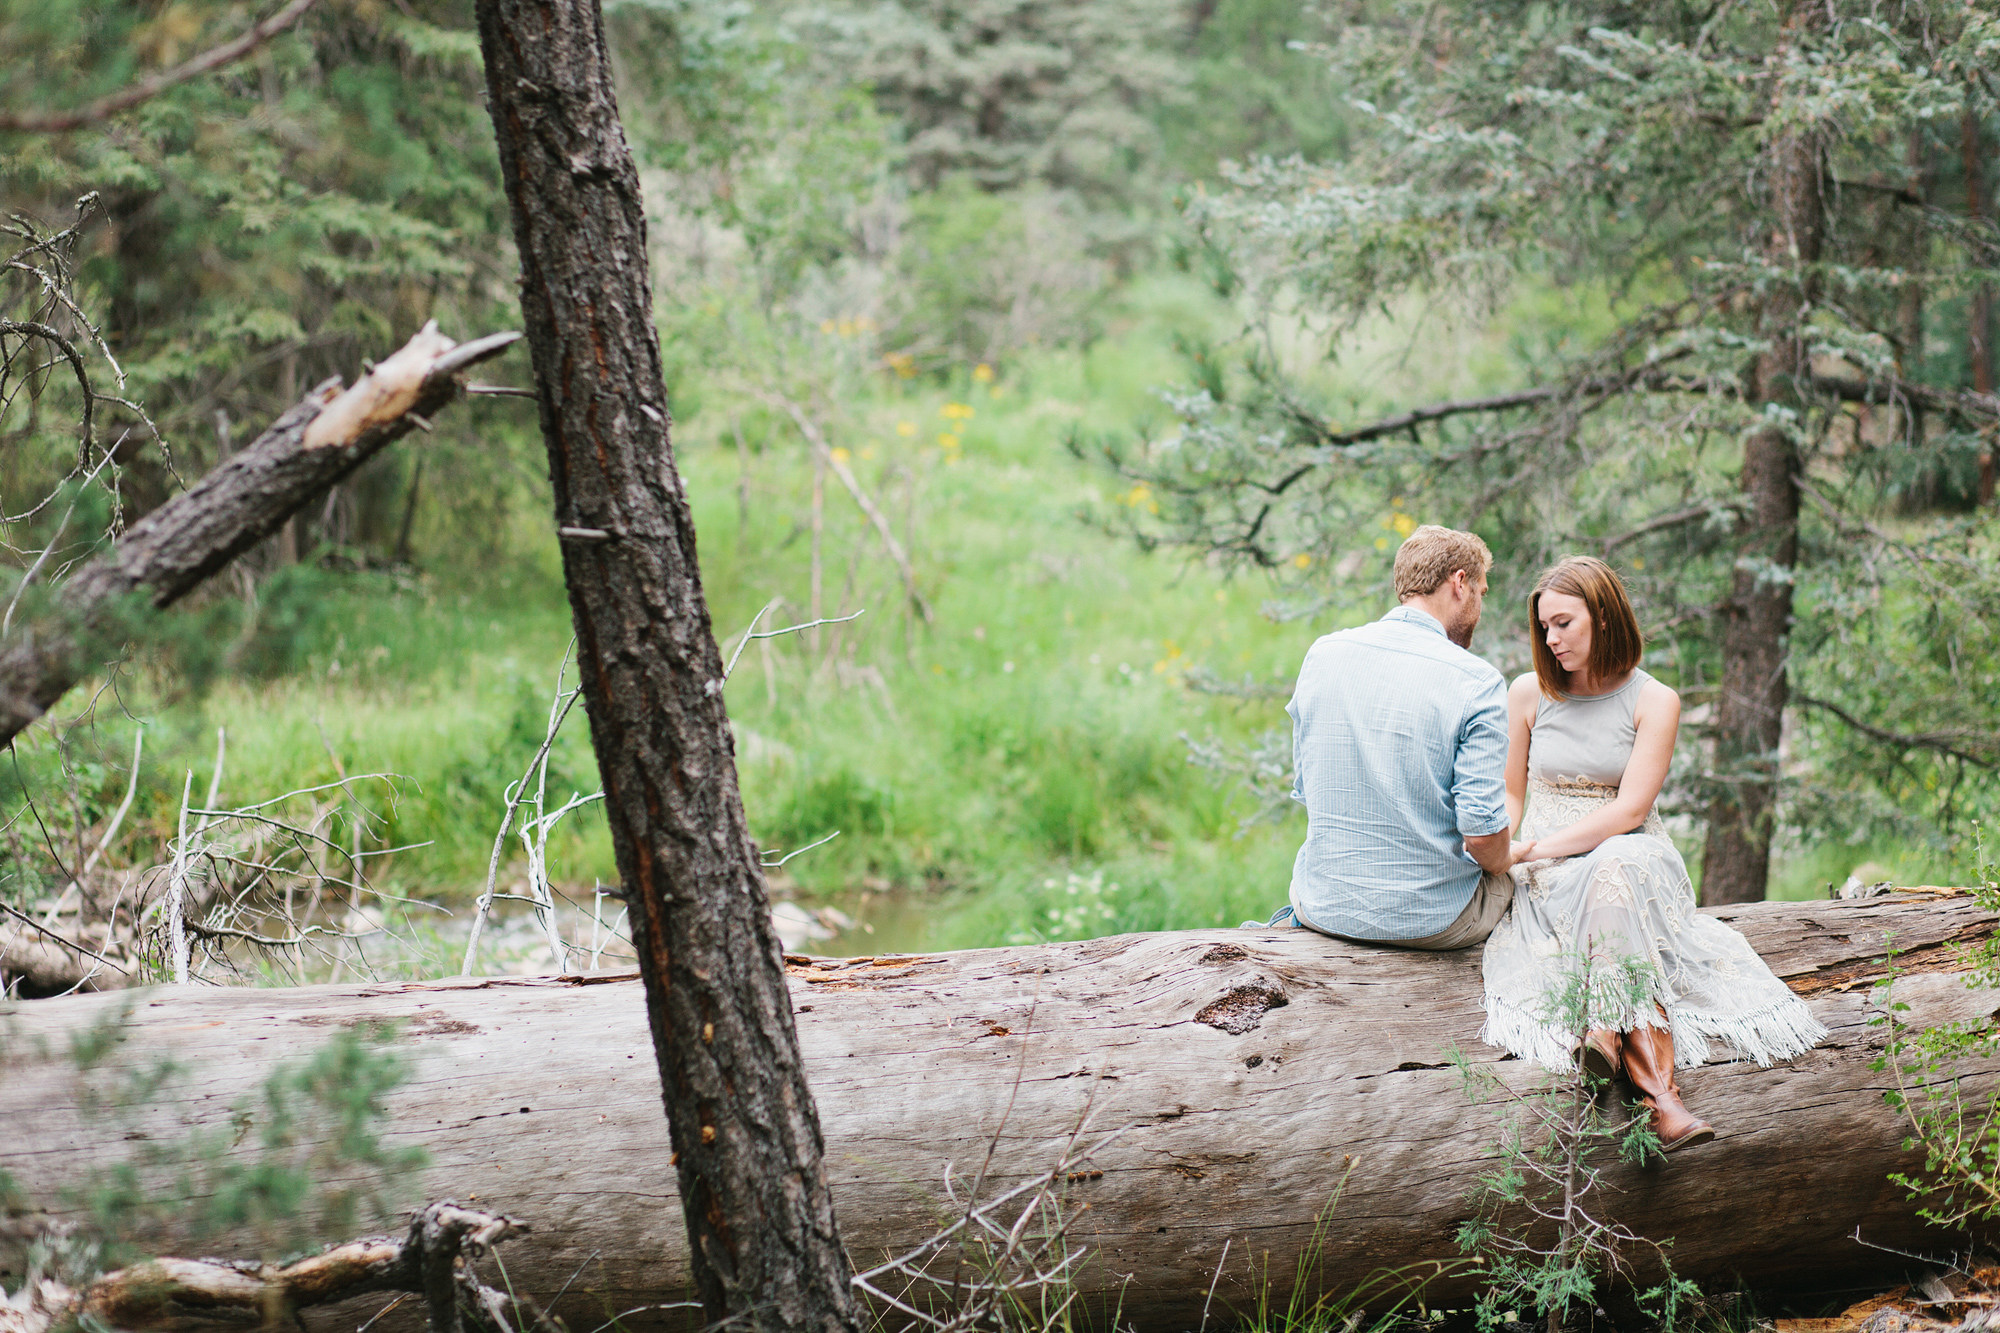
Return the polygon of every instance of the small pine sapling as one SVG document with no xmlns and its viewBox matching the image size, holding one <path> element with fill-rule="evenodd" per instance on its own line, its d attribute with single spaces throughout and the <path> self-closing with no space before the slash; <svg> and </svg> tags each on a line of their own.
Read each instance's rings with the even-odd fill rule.
<svg viewBox="0 0 2000 1333">
<path fill-rule="evenodd" d="M 1642 1164 L 1663 1152 L 1644 1114 L 1615 1119 L 1603 1113 L 1609 1084 L 1580 1065 L 1550 1073 L 1533 1087 L 1518 1091 L 1456 1049 L 1449 1053 L 1472 1102 L 1493 1107 L 1501 1124 L 1498 1165 L 1480 1177 L 1470 1196 L 1475 1212 L 1459 1229 L 1458 1245 L 1484 1268 L 1484 1283 L 1475 1308 L 1481 1329 L 1496 1328 L 1515 1310 L 1532 1308 L 1547 1320 L 1548 1333 L 1560 1333 L 1574 1308 L 1590 1309 L 1608 1285 L 1634 1278 L 1633 1250 L 1651 1250 L 1663 1275 L 1656 1285 L 1635 1294 L 1639 1305 L 1669 1331 L 1696 1287 L 1674 1276 L 1661 1244 L 1639 1235 L 1608 1217 L 1601 1208 L 1605 1169 L 1614 1161 Z M 1572 1034 L 1578 1051 L 1595 1014 L 1629 1011 L 1652 1004 L 1654 968 L 1646 959 L 1595 960 L 1579 955 L 1561 959 L 1563 985 L 1554 993 L 1546 1019 Z"/>
<path fill-rule="evenodd" d="M 1890 940 L 1890 974 L 1876 986 L 1877 1015 L 1870 1022 L 1886 1029 L 1885 1047 L 1871 1068 L 1890 1073 L 1895 1083 L 1885 1098 L 1909 1123 L 1904 1149 L 1925 1153 L 1921 1171 L 1891 1173 L 1890 1181 L 1909 1190 L 1909 1198 L 1929 1200 L 1918 1212 L 1924 1219 L 1953 1230 L 2000 1215 L 2000 1087 L 1968 1088 L 1963 1071 L 1969 1062 L 1989 1062 L 2000 1048 L 2000 1031 L 1990 1016 L 1958 1021 L 1912 1032 L 1901 1019 L 1911 1006 L 1895 998 L 1896 952 Z M 2000 987 L 2000 939 L 1991 936 L 1966 946 L 1960 960 L 1967 965 L 1965 984 L 1970 990 Z M 1979 828 L 1974 826 L 1974 896 L 1981 909 L 2000 912 L 2000 863 L 1989 860 Z"/>
</svg>

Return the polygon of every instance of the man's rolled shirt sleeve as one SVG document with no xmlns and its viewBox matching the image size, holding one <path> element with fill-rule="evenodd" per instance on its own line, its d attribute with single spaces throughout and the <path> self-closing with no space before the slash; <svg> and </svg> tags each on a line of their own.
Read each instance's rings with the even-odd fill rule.
<svg viewBox="0 0 2000 1333">
<path fill-rule="evenodd" d="M 1504 775 L 1507 740 L 1506 684 L 1496 672 L 1490 684 L 1475 697 L 1462 724 L 1454 763 L 1453 798 L 1458 830 L 1463 837 L 1481 837 L 1505 831 L 1511 826 L 1505 803 Z"/>
</svg>

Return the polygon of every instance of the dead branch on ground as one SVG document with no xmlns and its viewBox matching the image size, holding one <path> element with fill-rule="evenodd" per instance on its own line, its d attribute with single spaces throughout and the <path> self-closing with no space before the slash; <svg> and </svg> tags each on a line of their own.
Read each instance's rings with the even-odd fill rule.
<svg viewBox="0 0 2000 1333">
<path fill-rule="evenodd" d="M 0 1297 L 0 1333 L 46 1333 L 62 1327 L 108 1328 L 137 1333 L 186 1330 L 219 1325 L 271 1328 L 298 1324 L 298 1311 L 377 1293 L 422 1297 L 434 1333 L 562 1333 L 532 1302 L 482 1284 L 472 1262 L 502 1242 L 528 1234 L 527 1223 L 444 1200 L 416 1212 L 404 1236 L 376 1236 L 348 1242 L 286 1265 L 216 1259 L 157 1258 L 103 1275 L 78 1290 L 33 1272 L 13 1298 Z"/>
</svg>

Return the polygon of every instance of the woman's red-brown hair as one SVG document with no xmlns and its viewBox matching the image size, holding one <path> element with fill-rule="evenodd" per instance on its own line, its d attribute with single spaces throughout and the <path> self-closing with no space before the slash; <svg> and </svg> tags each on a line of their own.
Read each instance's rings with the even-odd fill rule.
<svg viewBox="0 0 2000 1333">
<path fill-rule="evenodd" d="M 1589 656 L 1589 676 L 1600 682 L 1623 675 L 1638 666 L 1644 650 L 1643 634 L 1625 588 L 1617 573 L 1606 562 L 1591 556 L 1569 556 L 1541 574 L 1527 602 L 1534 664 L 1542 696 L 1554 700 L 1566 692 L 1570 674 L 1560 666 L 1547 642 L 1539 616 L 1539 600 L 1545 592 L 1573 595 L 1584 602 L 1592 620 L 1592 644 Z"/>
</svg>

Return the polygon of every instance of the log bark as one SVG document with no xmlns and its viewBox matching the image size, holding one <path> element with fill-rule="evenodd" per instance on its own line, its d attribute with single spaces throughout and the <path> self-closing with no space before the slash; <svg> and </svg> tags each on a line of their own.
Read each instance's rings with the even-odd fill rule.
<svg viewBox="0 0 2000 1333">
<path fill-rule="evenodd" d="M 1067 1183 L 1072 1245 L 1088 1248 L 1078 1278 L 1095 1317 L 1162 1333 L 1194 1327 L 1227 1243 L 1214 1311 L 1251 1309 L 1265 1277 L 1283 1301 L 1325 1210 L 1324 1248 L 1308 1284 L 1349 1291 L 1380 1267 L 1431 1273 L 1430 1306 L 1450 1309 L 1473 1289 L 1451 1241 L 1475 1178 L 1494 1164 L 1495 1118 L 1466 1100 L 1446 1054 L 1454 1045 L 1516 1087 L 1539 1072 L 1480 1045 L 1480 954 L 1422 955 L 1353 946 L 1301 932 L 1212 930 L 898 958 L 790 961 L 790 991 L 826 1132 L 828 1168 L 848 1245 L 861 1267 L 920 1243 L 959 1210 L 942 1188 L 948 1165 L 963 1188 L 991 1153 L 988 1193 L 1047 1170 L 1076 1135 L 1123 1131 Z M 157 990 L 0 1006 L 8 1076 L 0 1081 L 0 1167 L 36 1198 L 53 1199 L 77 1160 L 115 1161 L 127 1148 L 114 1128 L 84 1114 L 62 1053 L 68 1037 L 102 1020 L 123 1021 L 145 1059 L 170 1052 L 191 1075 L 162 1094 L 145 1133 L 221 1124 L 278 1061 L 313 1050 L 331 1024 L 396 1019 L 415 1074 L 388 1099 L 397 1133 L 428 1148 L 431 1162 L 411 1188 L 531 1220 L 538 1244 L 508 1264 L 516 1288 L 546 1300 L 582 1270 L 553 1312 L 587 1330 L 613 1313 L 681 1298 L 692 1285 L 637 982 L 619 978 L 546 978 L 259 990 Z M 1986 1014 L 1996 997 L 1964 988 L 1958 948 L 1993 933 L 1997 920 L 1960 895 L 1721 909 L 1833 1032 L 1828 1043 L 1781 1067 L 1716 1062 L 1680 1076 L 1689 1101 L 1721 1134 L 1653 1171 L 1613 1171 L 1617 1219 L 1670 1248 L 1684 1276 L 1773 1287 L 1862 1281 L 1902 1260 L 1865 1244 L 1946 1253 L 1886 1173 L 1915 1166 L 1873 1063 L 1884 1041 L 1872 992 L 1892 934 L 1907 976 L 1896 985 L 1915 1025 Z M 657 1328 L 680 1316 L 642 1311 L 628 1325 Z M 1993 1087 L 1999 1064 L 1973 1070 L 1978 1087 Z"/>
<path fill-rule="evenodd" d="M 53 706 L 95 664 L 95 653 L 122 641 L 133 604 L 164 609 L 243 552 L 275 533 L 287 519 L 391 443 L 455 400 L 463 390 L 456 373 L 502 352 L 520 336 L 504 332 L 461 345 L 437 332 L 434 322 L 344 392 L 338 376 L 319 385 L 252 443 L 127 530 L 111 550 L 60 586 L 52 613 L 22 627 L 0 646 L 0 747 Z"/>
<path fill-rule="evenodd" d="M 710 1322 L 778 1333 L 862 1333 L 824 1168 L 821 1132 L 801 1056 L 761 868 L 742 808 L 722 687 L 725 673 L 702 592 L 694 526 L 673 457 L 648 264 L 643 191 L 620 124 L 598 0 L 479 0 L 477 10 L 492 116 L 522 270 L 521 290 L 586 706 L 610 831 L 640 967 L 696 1285 Z M 631 1180 L 664 1201 L 671 1173 L 651 1154 Z"/>
</svg>

